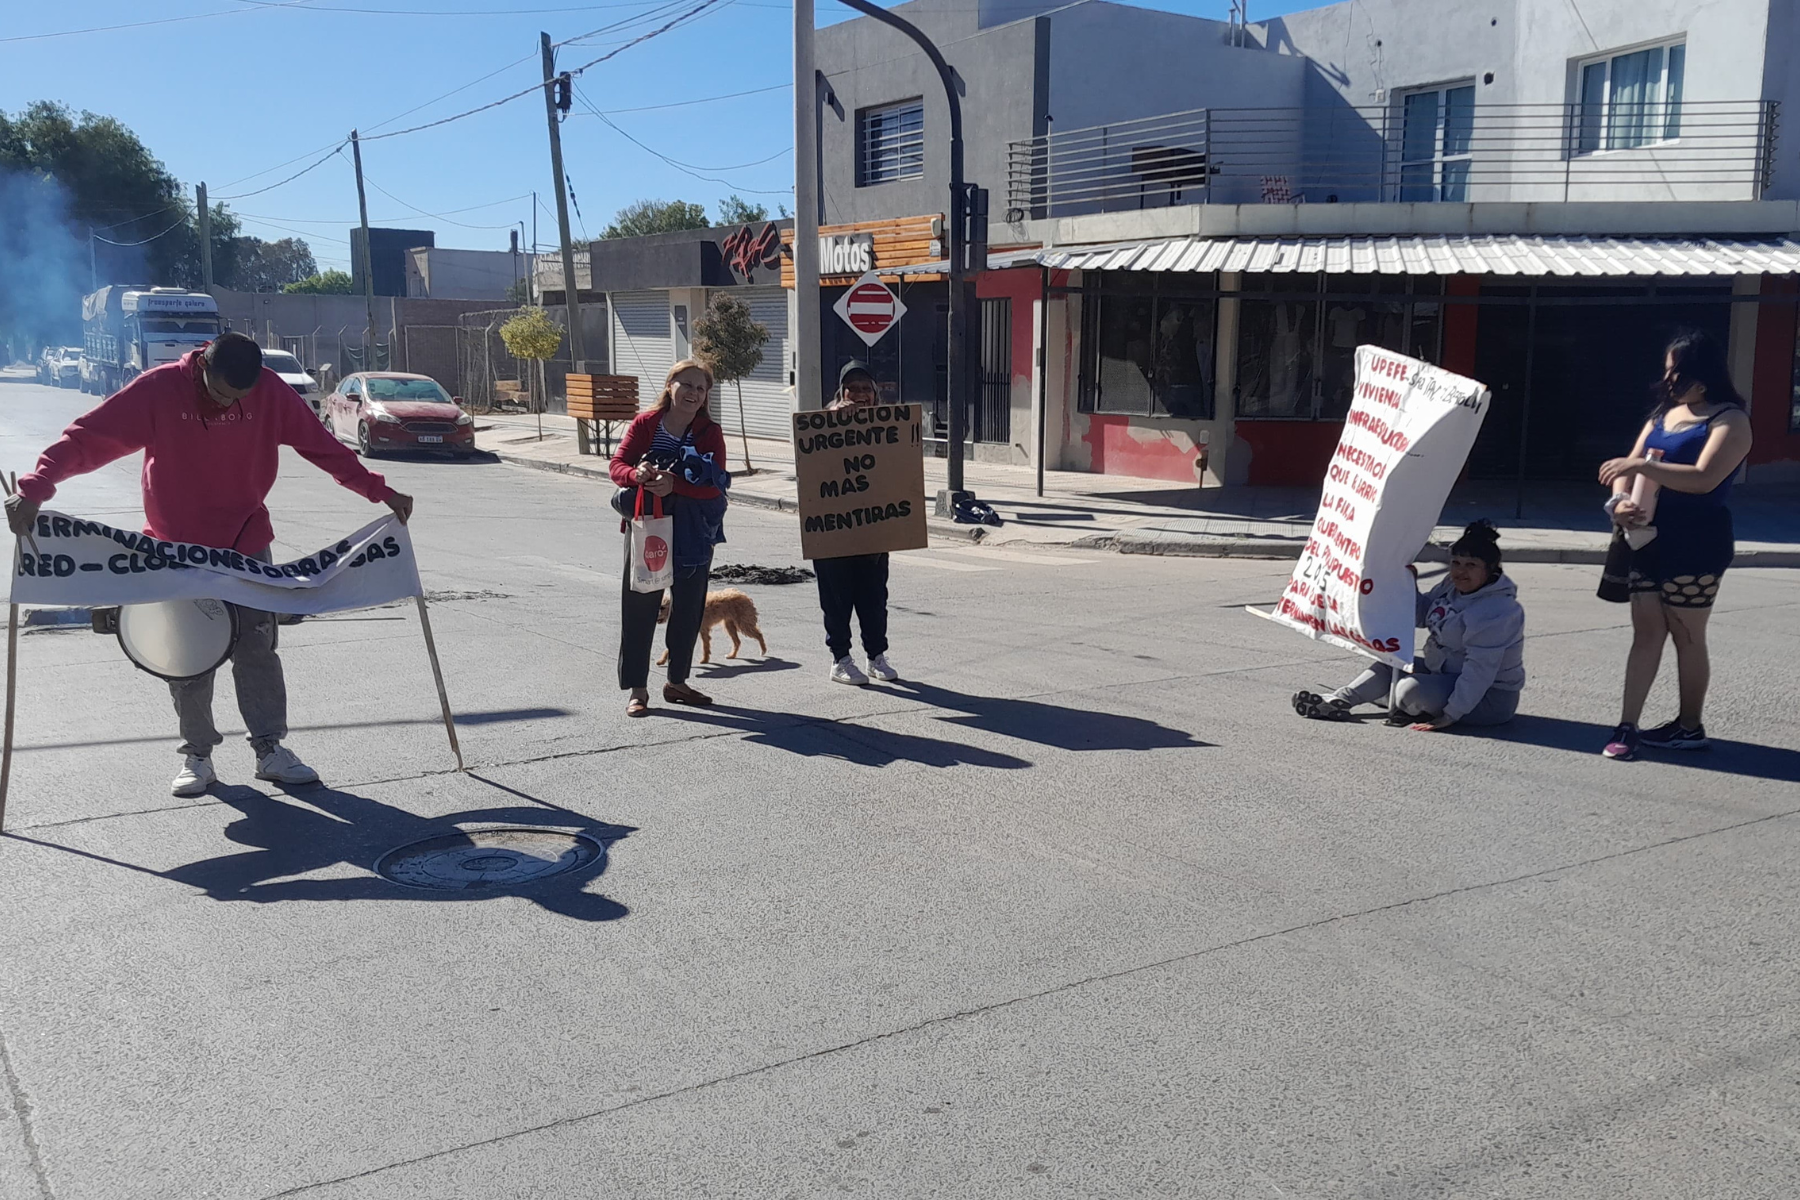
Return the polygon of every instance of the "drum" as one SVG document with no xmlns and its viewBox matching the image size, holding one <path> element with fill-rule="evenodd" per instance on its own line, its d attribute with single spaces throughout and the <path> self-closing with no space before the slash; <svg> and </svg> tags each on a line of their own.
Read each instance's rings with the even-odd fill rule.
<svg viewBox="0 0 1800 1200">
<path fill-rule="evenodd" d="M 126 605 L 119 610 L 117 638 L 127 657 L 140 669 L 171 682 L 193 679 L 213 671 L 229 659 L 239 634 L 237 609 L 213 598 Z"/>
</svg>

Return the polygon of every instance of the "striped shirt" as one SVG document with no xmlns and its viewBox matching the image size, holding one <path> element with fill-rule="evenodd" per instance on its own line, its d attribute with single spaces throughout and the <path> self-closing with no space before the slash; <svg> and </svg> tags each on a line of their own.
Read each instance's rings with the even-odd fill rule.
<svg viewBox="0 0 1800 1200">
<path fill-rule="evenodd" d="M 654 433 L 652 444 L 643 461 L 655 466 L 669 468 L 679 464 L 684 457 L 686 448 L 693 445 L 693 429 L 691 424 L 679 440 L 669 432 L 664 424 L 659 422 Z"/>
</svg>

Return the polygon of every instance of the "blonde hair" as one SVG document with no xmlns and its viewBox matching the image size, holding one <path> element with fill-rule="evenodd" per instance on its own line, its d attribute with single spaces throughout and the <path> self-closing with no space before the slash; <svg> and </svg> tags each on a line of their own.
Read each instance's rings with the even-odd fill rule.
<svg viewBox="0 0 1800 1200">
<path fill-rule="evenodd" d="M 710 392 L 715 385 L 713 372 L 703 363 L 695 359 L 689 358 L 676 362 L 669 371 L 653 409 L 658 412 L 668 412 L 672 402 L 672 389 L 677 376 L 690 369 L 699 371 L 705 376 L 709 400 L 698 409 L 697 417 L 712 423 L 710 412 Z"/>
</svg>

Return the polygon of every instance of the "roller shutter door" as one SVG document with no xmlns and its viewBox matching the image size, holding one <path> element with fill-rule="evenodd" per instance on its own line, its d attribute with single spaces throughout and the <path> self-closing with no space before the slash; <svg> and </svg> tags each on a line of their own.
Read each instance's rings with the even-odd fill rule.
<svg viewBox="0 0 1800 1200">
<path fill-rule="evenodd" d="M 753 373 L 742 381 L 744 420 L 750 436 L 789 440 L 792 432 L 791 416 L 793 405 L 787 377 L 788 298 L 785 289 L 777 287 L 731 288 L 729 293 L 749 305 L 753 319 L 768 328 L 771 338 L 764 344 L 762 361 Z M 713 407 L 715 415 L 728 432 L 735 435 L 740 431 L 736 386 L 727 383 L 719 389 Z"/>
<path fill-rule="evenodd" d="M 673 327 L 667 292 L 659 291 L 610 293 L 614 353 L 613 358 L 615 374 L 637 376 L 640 405 L 647 408 L 653 404 L 674 361 Z"/>
</svg>

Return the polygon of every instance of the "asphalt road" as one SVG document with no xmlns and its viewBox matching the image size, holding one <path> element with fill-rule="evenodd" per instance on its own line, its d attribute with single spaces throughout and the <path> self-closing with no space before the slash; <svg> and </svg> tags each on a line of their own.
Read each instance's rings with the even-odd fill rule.
<svg viewBox="0 0 1800 1200">
<path fill-rule="evenodd" d="M 86 630 L 33 629 L 20 640 L 18 751 L 0 860 L 0 1198 L 7 1200 L 734 1197 L 1221 1197 L 1783 1198 L 1800 1194 L 1800 1060 L 1796 925 L 1800 734 L 1793 716 L 1800 638 L 1794 571 L 1734 571 L 1715 615 L 1714 751 L 1626 765 L 1601 760 L 1629 635 L 1587 567 L 1521 566 L 1531 679 L 1517 723 L 1491 737 L 1300 722 L 1286 704 L 1296 687 L 1341 682 L 1356 660 L 1239 611 L 1279 595 L 1283 564 L 941 546 L 895 559 L 893 637 L 904 683 L 861 690 L 831 685 L 811 586 L 753 588 L 771 654 L 701 670 L 718 708 L 627 721 L 615 679 L 619 537 L 594 483 L 488 463 L 394 462 L 380 468 L 419 500 L 414 529 L 470 772 L 453 772 L 414 615 L 404 606 L 306 621 L 283 631 L 296 748 L 328 783 L 284 794 L 252 782 L 250 755 L 234 735 L 217 755 L 223 784 L 198 802 L 168 796 L 175 740 L 166 692 Z M 579 832 L 608 847 L 604 860 L 516 893 L 407 889 L 373 873 L 381 854 L 449 831 L 496 825 Z M 282 545 L 298 550 L 360 525 L 374 509 L 294 458 L 271 501 Z M 20 470 L 86 398 L 0 380 L 0 466 Z M 721 561 L 796 565 L 793 518 L 749 509 L 731 515 Z M 116 464 L 59 495 L 63 510 L 118 519 L 135 509 L 136 465 Z M 241 730 L 221 679 L 220 726 Z M 1666 680 L 1651 713 L 1673 712 Z"/>
</svg>

